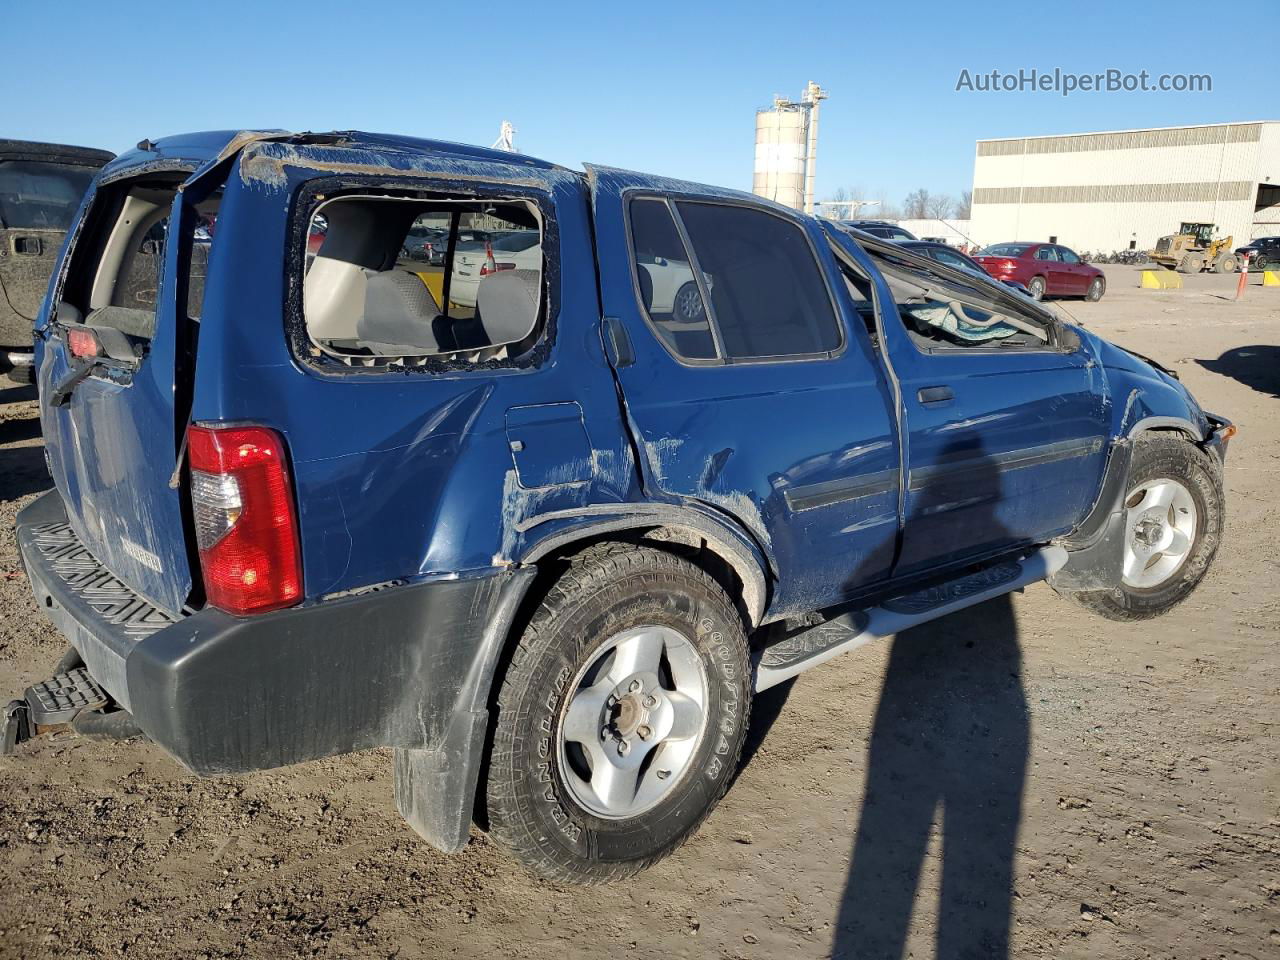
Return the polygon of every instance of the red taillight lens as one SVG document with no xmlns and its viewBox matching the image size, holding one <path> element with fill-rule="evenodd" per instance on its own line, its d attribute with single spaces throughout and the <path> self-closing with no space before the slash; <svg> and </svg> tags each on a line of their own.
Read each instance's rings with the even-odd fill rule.
<svg viewBox="0 0 1280 960">
<path fill-rule="evenodd" d="M 297 522 L 283 440 L 273 429 L 252 426 L 215 428 L 192 426 L 188 431 L 192 508 L 207 601 L 230 613 L 241 615 L 291 606 L 301 599 L 302 581 Z"/>
<path fill-rule="evenodd" d="M 72 355 L 81 358 L 96 357 L 101 355 L 102 349 L 96 334 L 91 330 L 80 328 L 72 328 L 67 331 L 66 341 Z"/>
<path fill-rule="evenodd" d="M 480 272 L 480 276 L 483 277 L 490 275 L 499 271 L 515 269 L 516 264 L 511 262 L 487 262 L 481 266 Z"/>
</svg>

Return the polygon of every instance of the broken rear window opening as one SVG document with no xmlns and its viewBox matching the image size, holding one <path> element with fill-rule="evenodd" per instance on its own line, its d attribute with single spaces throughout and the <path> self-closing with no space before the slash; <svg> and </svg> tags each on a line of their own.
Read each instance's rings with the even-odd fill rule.
<svg viewBox="0 0 1280 960">
<path fill-rule="evenodd" d="M 401 368 L 426 365 L 432 357 L 475 362 L 519 359 L 537 343 L 543 310 L 543 218 L 535 203 L 519 199 L 425 199 L 378 195 L 345 195 L 323 201 L 312 212 L 307 236 L 303 312 L 313 352 L 352 366 Z"/>
</svg>

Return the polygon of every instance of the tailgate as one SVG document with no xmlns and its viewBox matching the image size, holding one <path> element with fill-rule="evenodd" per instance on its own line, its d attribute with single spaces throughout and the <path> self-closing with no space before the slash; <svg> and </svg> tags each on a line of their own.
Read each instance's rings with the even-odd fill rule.
<svg viewBox="0 0 1280 960">
<path fill-rule="evenodd" d="M 190 171 L 172 172 L 116 182 L 99 190 L 87 214 L 63 283 L 56 288 L 62 300 L 41 332 L 37 363 L 42 425 L 51 470 L 73 530 L 90 552 L 114 575 L 159 609 L 175 615 L 185 604 L 193 582 L 180 488 L 170 485 L 188 413 L 195 320 L 203 288 L 201 268 L 208 244 L 192 245 L 192 237 L 208 212 L 197 208 L 196 198 L 176 190 Z M 78 327 L 102 330 L 127 343 L 128 350 L 88 361 L 71 353 L 67 335 Z M 193 246 L 203 255 L 192 258 Z"/>
</svg>

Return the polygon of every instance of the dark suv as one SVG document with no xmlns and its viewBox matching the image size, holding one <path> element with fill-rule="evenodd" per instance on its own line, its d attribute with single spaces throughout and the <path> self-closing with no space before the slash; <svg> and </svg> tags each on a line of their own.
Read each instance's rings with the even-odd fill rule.
<svg viewBox="0 0 1280 960">
<path fill-rule="evenodd" d="M 104 168 L 62 253 L 38 324 L 36 357 L 43 433 L 56 487 L 19 513 L 16 536 L 36 600 L 73 647 L 52 678 L 34 685 L 6 711 L 7 746 L 60 724 L 147 735 L 197 774 L 230 775 L 385 745 L 394 749 L 395 802 L 412 828 L 443 851 L 460 850 L 474 818 L 536 872 L 566 881 L 612 881 L 658 861 L 691 835 L 732 781 L 755 693 L 873 640 L 1040 580 L 1104 616 L 1123 621 L 1159 615 L 1186 597 L 1206 574 L 1222 534 L 1227 420 L 1204 412 L 1171 372 L 1071 324 L 1001 284 L 743 193 L 591 165 L 581 173 L 513 154 L 394 136 L 342 134 L 201 134 L 147 143 Z M 479 257 L 475 295 L 462 307 L 449 295 L 454 272 L 400 266 L 400 250 L 415 226 L 445 217 L 452 233 L 536 231 L 537 246 Z M 159 235 L 164 258 L 138 256 Z"/>
<path fill-rule="evenodd" d="M 31 382 L 32 328 L 67 228 L 73 220 L 88 185 L 99 168 L 115 156 L 109 152 L 81 147 L 16 140 L 0 140 L 0 372 L 21 383 Z"/>
</svg>

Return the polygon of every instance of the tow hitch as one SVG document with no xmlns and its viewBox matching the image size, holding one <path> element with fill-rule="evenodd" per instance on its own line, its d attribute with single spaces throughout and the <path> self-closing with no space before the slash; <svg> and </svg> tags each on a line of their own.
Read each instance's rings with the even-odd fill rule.
<svg viewBox="0 0 1280 960">
<path fill-rule="evenodd" d="M 1 752 L 5 755 L 14 753 L 17 745 L 36 736 L 65 729 L 83 712 L 100 710 L 108 704 L 110 697 L 102 687 L 90 677 L 85 667 L 77 667 L 29 687 L 24 692 L 23 698 L 10 701 L 3 713 L 3 743 Z"/>
</svg>

